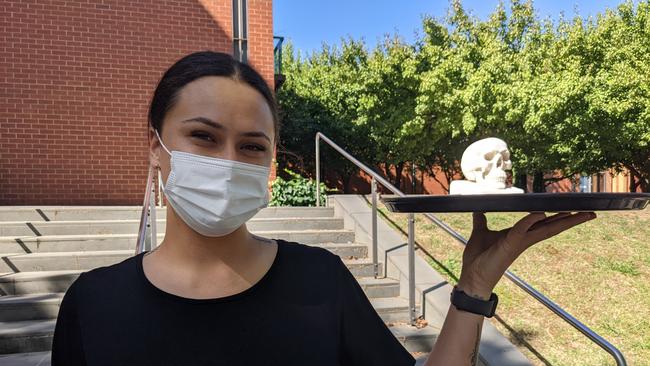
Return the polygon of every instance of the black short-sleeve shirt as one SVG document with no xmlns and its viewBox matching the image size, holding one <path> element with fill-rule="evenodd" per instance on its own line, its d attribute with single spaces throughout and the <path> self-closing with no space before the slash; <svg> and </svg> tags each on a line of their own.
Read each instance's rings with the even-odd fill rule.
<svg viewBox="0 0 650 366">
<path fill-rule="evenodd" d="M 239 293 L 224 297 L 208 299 L 191 299 L 168 293 L 154 286 L 144 275 L 141 253 L 114 265 L 97 268 L 81 274 L 65 293 L 60 307 L 55 329 L 52 351 L 52 366 L 105 365 L 194 365 L 328 365 L 370 365 L 413 366 L 416 360 L 393 335 L 372 306 L 359 284 L 339 257 L 324 249 L 277 238 L 278 252 L 268 272 L 253 286 Z"/>
</svg>

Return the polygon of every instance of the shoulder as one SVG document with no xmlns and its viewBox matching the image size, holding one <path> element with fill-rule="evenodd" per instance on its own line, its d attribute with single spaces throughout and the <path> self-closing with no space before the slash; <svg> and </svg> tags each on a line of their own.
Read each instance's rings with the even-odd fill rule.
<svg viewBox="0 0 650 366">
<path fill-rule="evenodd" d="M 330 271 L 338 269 L 341 260 L 339 256 L 322 247 L 309 245 L 294 241 L 290 241 L 279 239 L 275 239 L 281 249 L 282 260 L 296 266 L 309 268 L 320 271 Z"/>
<path fill-rule="evenodd" d="M 125 293 L 127 291 L 135 291 L 134 286 L 136 286 L 138 274 L 138 262 L 143 253 L 126 258 L 126 259 L 114 264 L 105 266 L 97 267 L 81 273 L 68 289 L 67 292 L 74 292 L 77 299 L 82 302 L 91 299 L 106 299 L 106 296 L 115 295 L 115 292 Z"/>
<path fill-rule="evenodd" d="M 94 268 L 83 273 L 81 277 L 86 281 L 100 282 L 105 281 L 113 281 L 128 280 L 137 275 L 138 266 L 138 262 L 145 253 L 141 253 L 127 258 L 115 264 L 104 266 Z"/>
<path fill-rule="evenodd" d="M 280 259 L 277 267 L 276 278 L 285 284 L 300 292 L 310 292 L 320 289 L 321 293 L 328 293 L 330 297 L 336 290 L 341 272 L 341 267 L 344 266 L 339 256 L 324 248 L 287 240 L 275 239 L 278 242 Z"/>
<path fill-rule="evenodd" d="M 305 244 L 299 242 L 281 239 L 273 239 L 281 246 L 287 256 L 298 257 L 304 259 L 320 259 L 327 258 L 331 260 L 334 257 L 338 257 L 330 251 L 322 247 Z"/>
</svg>

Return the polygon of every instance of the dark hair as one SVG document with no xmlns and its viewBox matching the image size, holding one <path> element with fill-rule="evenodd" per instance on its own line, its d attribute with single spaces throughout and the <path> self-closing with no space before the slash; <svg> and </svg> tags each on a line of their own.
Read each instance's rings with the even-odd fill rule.
<svg viewBox="0 0 650 366">
<path fill-rule="evenodd" d="M 148 117 L 149 125 L 161 133 L 164 116 L 176 103 L 180 90 L 187 84 L 201 77 L 208 76 L 220 76 L 229 77 L 235 80 L 244 82 L 261 93 L 267 102 L 272 113 L 275 133 L 274 140 L 277 144 L 279 137 L 279 121 L 276 102 L 271 90 L 260 74 L 250 66 L 237 60 L 227 53 L 208 51 L 200 51 L 189 54 L 177 61 L 164 73 L 155 90 L 150 106 Z"/>
</svg>

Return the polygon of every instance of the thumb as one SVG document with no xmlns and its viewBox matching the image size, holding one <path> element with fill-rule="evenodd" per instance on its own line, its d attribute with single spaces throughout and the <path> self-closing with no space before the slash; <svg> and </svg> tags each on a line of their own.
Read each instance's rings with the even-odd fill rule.
<svg viewBox="0 0 650 366">
<path fill-rule="evenodd" d="M 487 220 L 485 214 L 482 212 L 473 212 L 473 231 L 481 232 L 482 231 L 487 231 L 488 229 L 487 224 Z"/>
</svg>

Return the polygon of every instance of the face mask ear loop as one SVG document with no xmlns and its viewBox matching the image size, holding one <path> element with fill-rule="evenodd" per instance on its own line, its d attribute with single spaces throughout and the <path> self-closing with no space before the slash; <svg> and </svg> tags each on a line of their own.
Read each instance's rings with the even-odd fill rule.
<svg viewBox="0 0 650 366">
<path fill-rule="evenodd" d="M 163 148 L 170 156 L 172 155 L 171 153 L 166 147 L 163 143 L 161 138 L 159 134 L 157 129 L 155 129 L 156 136 L 157 136 L 160 143 Z M 161 178 L 159 183 L 160 183 L 162 190 L 163 194 L 165 191 L 165 185 L 162 180 L 162 178 Z"/>
<path fill-rule="evenodd" d="M 158 132 L 158 130 L 154 130 L 157 136 L 160 143 L 163 148 L 170 156 L 172 155 L 171 153 L 166 147 L 163 143 L 161 138 Z"/>
</svg>

